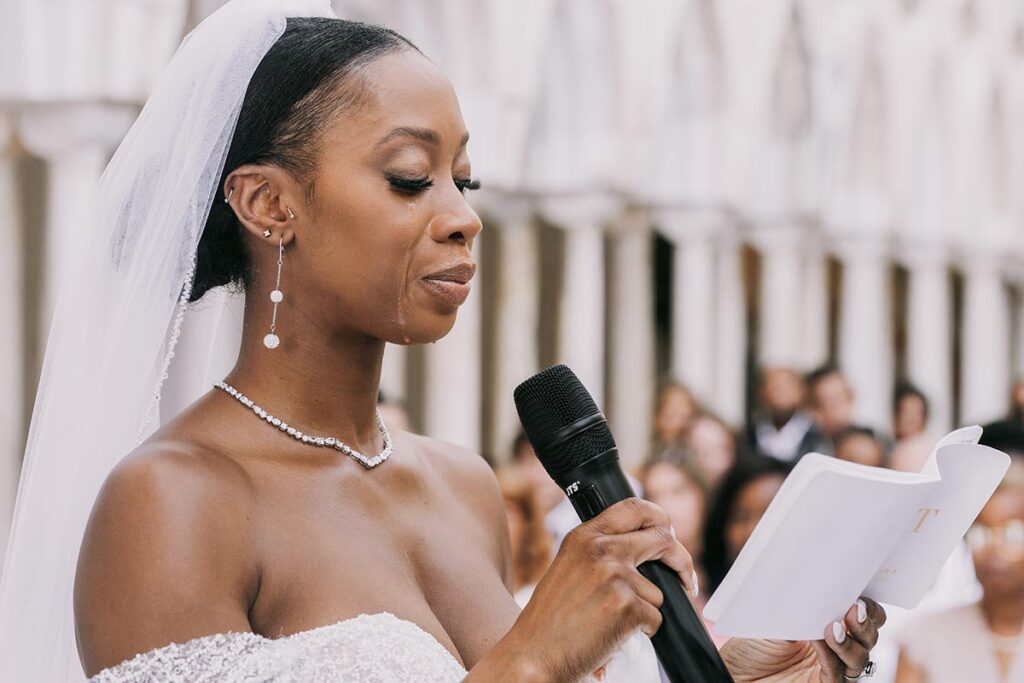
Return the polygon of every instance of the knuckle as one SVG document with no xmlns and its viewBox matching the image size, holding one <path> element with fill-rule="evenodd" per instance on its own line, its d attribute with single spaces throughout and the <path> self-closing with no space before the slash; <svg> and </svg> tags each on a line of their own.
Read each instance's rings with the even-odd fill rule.
<svg viewBox="0 0 1024 683">
<path fill-rule="evenodd" d="M 648 606 L 644 613 L 643 619 L 645 624 L 645 629 L 652 635 L 658 631 L 662 625 L 663 619 L 660 610 L 652 606 Z"/>
<path fill-rule="evenodd" d="M 586 527 L 586 525 L 579 525 L 570 530 L 564 537 L 561 545 L 571 548 L 575 548 L 582 543 L 590 536 Z"/>
<path fill-rule="evenodd" d="M 623 506 L 624 510 L 634 517 L 638 517 L 643 516 L 646 511 L 645 501 L 637 497 L 633 496 L 622 500 L 619 504 Z"/>
<path fill-rule="evenodd" d="M 667 526 L 656 526 L 652 528 L 652 532 L 661 546 L 667 549 L 673 547 L 676 543 L 671 531 Z"/>
<path fill-rule="evenodd" d="M 592 560 L 597 561 L 603 560 L 611 555 L 611 544 L 608 536 L 593 536 L 586 545 L 587 554 Z"/>
</svg>

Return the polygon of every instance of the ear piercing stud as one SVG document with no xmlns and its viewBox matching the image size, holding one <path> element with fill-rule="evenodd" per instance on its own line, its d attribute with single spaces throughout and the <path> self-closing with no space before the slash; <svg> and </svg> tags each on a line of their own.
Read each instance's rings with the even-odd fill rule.
<svg viewBox="0 0 1024 683">
<path fill-rule="evenodd" d="M 225 203 L 229 203 L 234 191 L 234 187 L 231 187 L 228 193 L 225 198 Z"/>
</svg>

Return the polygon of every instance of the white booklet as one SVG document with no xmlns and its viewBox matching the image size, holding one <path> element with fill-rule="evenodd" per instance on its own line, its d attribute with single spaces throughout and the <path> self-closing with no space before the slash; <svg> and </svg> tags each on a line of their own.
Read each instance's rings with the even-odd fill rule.
<svg viewBox="0 0 1024 683">
<path fill-rule="evenodd" d="M 718 634 L 739 637 L 809 640 L 821 639 L 828 624 L 842 617 L 860 595 L 905 608 L 916 607 L 1009 468 L 1009 455 L 977 443 L 982 431 L 978 426 L 955 430 L 940 441 L 920 474 L 893 471 L 860 465 L 817 454 L 805 455 L 787 478 L 728 573 L 703 610 Z"/>
</svg>

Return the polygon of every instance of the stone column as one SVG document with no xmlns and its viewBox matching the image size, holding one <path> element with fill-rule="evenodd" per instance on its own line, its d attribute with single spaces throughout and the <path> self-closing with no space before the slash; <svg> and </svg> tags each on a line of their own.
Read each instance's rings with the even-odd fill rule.
<svg viewBox="0 0 1024 683">
<path fill-rule="evenodd" d="M 498 241 L 497 255 L 499 259 L 497 280 L 495 349 L 493 419 L 494 443 L 490 444 L 491 452 L 506 454 L 521 427 L 513 398 L 514 388 L 537 371 L 539 355 L 538 345 L 540 268 L 537 231 L 530 202 L 524 197 L 501 197 L 497 204 L 491 207 L 494 214 L 502 218 L 492 231 L 491 238 Z"/>
<path fill-rule="evenodd" d="M 642 463 L 650 443 L 650 430 L 655 382 L 655 356 L 652 234 L 648 212 L 636 210 L 628 213 L 615 222 L 611 255 L 612 284 L 609 293 L 610 324 L 609 335 L 610 378 L 609 385 L 608 415 L 624 466 L 633 469 Z"/>
<path fill-rule="evenodd" d="M 1002 417 L 1007 410 L 1010 385 L 1009 307 L 999 262 L 995 256 L 977 254 L 968 258 L 964 264 L 964 290 L 962 332 L 960 421 L 965 424 L 988 422 Z"/>
<path fill-rule="evenodd" d="M 716 216 L 710 212 L 669 209 L 658 212 L 657 222 L 664 235 L 673 242 L 675 249 L 673 273 L 672 350 L 672 367 L 674 376 L 689 387 L 700 401 L 712 403 L 715 391 L 713 356 L 715 339 L 715 261 L 714 230 L 718 225 Z"/>
<path fill-rule="evenodd" d="M 893 356 L 890 318 L 891 294 L 889 275 L 890 265 L 884 243 L 880 241 L 862 241 L 841 245 L 840 255 L 844 268 L 839 330 L 839 357 L 840 365 L 855 394 L 855 421 L 888 432 L 891 426 L 890 411 L 893 386 Z"/>
<path fill-rule="evenodd" d="M 829 353 L 829 307 L 827 266 L 826 255 L 821 245 L 812 243 L 804 252 L 803 259 L 801 290 L 801 320 L 798 352 L 800 369 L 809 370 L 819 367 L 827 362 Z"/>
<path fill-rule="evenodd" d="M 761 252 L 760 295 L 760 359 L 763 366 L 781 366 L 798 368 L 802 366 L 801 340 L 803 316 L 801 311 L 804 300 L 803 278 L 802 233 L 796 226 L 766 226 L 758 229 L 754 237 Z"/>
<path fill-rule="evenodd" d="M 733 230 L 725 230 L 717 243 L 716 306 L 715 340 L 714 349 L 715 389 L 712 407 L 719 416 L 737 429 L 743 423 L 745 408 L 747 336 L 747 314 L 744 294 L 741 247 L 737 236 Z"/>
<path fill-rule="evenodd" d="M 22 460 L 24 413 L 24 365 L 21 264 L 23 224 L 17 208 L 19 204 L 15 175 L 15 156 L 11 142 L 13 125 L 11 116 L 0 110 L 0 229 L 3 233 L 3 248 L 0 252 L 0 318 L 6 323 L 0 327 L 0 389 L 4 393 L 0 403 L 0 564 L 3 560 L 12 517 Z"/>
<path fill-rule="evenodd" d="M 559 360 L 567 364 L 585 385 L 599 406 L 604 407 L 605 317 L 604 227 L 618 209 L 618 202 L 601 195 L 594 194 L 548 198 L 543 201 L 540 208 L 546 219 L 564 229 L 565 242 L 561 300 L 559 308 L 558 337 Z"/>
<path fill-rule="evenodd" d="M 948 268 L 942 251 L 921 248 L 912 250 L 904 261 L 909 271 L 907 310 L 907 378 L 924 392 L 930 403 L 930 426 L 937 435 L 952 429 L 952 343 L 953 335 L 951 310 L 952 300 Z"/>
<path fill-rule="evenodd" d="M 112 152 L 130 126 L 137 112 L 133 107 L 95 103 L 54 103 L 34 106 L 22 111 L 19 129 L 21 138 L 30 152 L 45 159 L 48 163 L 44 272 L 45 278 L 41 300 L 42 340 L 46 338 L 62 276 L 68 271 L 77 240 L 89 238 L 84 230 L 93 209 L 98 180 Z"/>
</svg>

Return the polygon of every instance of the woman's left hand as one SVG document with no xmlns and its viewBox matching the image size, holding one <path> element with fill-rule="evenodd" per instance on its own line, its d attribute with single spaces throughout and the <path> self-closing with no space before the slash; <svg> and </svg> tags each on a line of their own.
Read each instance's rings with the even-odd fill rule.
<svg viewBox="0 0 1024 683">
<path fill-rule="evenodd" d="M 877 644 L 879 628 L 887 621 L 884 609 L 871 599 L 861 598 L 846 614 L 844 620 L 826 626 L 824 640 L 812 641 L 759 640 L 733 638 L 721 649 L 721 654 L 736 683 L 845 683 L 860 676 L 868 664 L 870 650 Z"/>
</svg>

